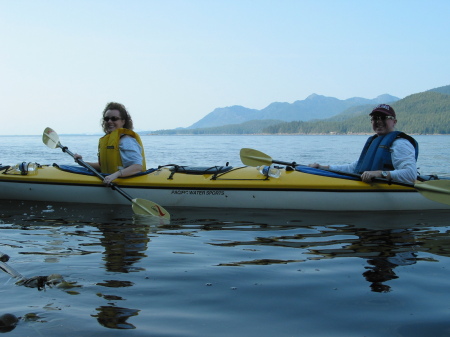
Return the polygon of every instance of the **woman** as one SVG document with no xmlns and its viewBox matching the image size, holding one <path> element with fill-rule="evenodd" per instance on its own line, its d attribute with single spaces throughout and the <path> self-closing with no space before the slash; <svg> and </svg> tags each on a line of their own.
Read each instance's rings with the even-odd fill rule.
<svg viewBox="0 0 450 337">
<path fill-rule="evenodd" d="M 105 135 L 99 141 L 98 162 L 92 163 L 88 163 L 93 167 L 100 172 L 108 174 L 104 179 L 104 183 L 108 185 L 117 178 L 130 176 L 146 170 L 144 150 L 141 140 L 138 134 L 132 131 L 133 127 L 133 122 L 129 114 L 124 105 L 114 102 L 110 102 L 106 106 L 102 114 L 102 125 Z M 75 154 L 75 159 L 82 159 L 81 155 Z"/>
</svg>

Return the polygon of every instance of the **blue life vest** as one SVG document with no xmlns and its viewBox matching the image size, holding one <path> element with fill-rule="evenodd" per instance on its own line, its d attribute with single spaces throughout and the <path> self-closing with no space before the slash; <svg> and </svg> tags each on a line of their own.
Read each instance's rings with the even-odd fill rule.
<svg viewBox="0 0 450 337">
<path fill-rule="evenodd" d="M 403 138 L 408 140 L 415 148 L 415 156 L 416 162 L 418 157 L 418 143 L 411 136 L 399 131 L 393 131 L 386 135 L 379 136 L 377 135 L 371 136 L 367 141 L 362 151 L 355 170 L 355 173 L 360 174 L 366 171 L 385 170 L 395 170 L 392 161 L 390 149 L 394 141 L 398 138 Z"/>
</svg>

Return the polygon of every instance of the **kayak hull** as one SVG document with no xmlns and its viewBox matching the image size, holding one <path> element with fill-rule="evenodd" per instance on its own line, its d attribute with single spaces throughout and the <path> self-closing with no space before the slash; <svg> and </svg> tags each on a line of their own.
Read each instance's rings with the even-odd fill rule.
<svg viewBox="0 0 450 337">
<path fill-rule="evenodd" d="M 320 176 L 295 171 L 291 172 L 282 170 L 280 178 L 265 177 L 252 167 L 240 167 L 221 174 L 196 174 L 174 173 L 168 168 L 163 168 L 142 176 L 115 180 L 119 187 L 134 198 L 148 199 L 165 207 L 191 207 L 274 209 L 333 211 L 362 211 L 450 209 L 449 205 L 432 201 L 424 197 L 411 186 L 381 183 L 367 184 L 359 181 Z M 127 204 L 131 202 L 116 191 L 103 185 L 98 177 L 65 172 L 55 167 L 45 166 L 38 169 L 36 174 L 26 176 L 7 174 L 0 174 L 0 199 L 95 204 Z"/>
</svg>

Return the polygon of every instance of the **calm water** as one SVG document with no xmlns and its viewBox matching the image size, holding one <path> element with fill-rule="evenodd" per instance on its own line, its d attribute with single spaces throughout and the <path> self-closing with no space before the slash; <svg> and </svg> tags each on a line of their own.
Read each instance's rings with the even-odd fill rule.
<svg viewBox="0 0 450 337">
<path fill-rule="evenodd" d="M 306 212 L 263 210 L 168 209 L 173 216 L 170 224 L 158 225 L 133 215 L 130 206 L 119 207 L 11 201 L 0 201 L 0 251 L 10 256 L 9 265 L 27 277 L 59 273 L 76 287 L 38 289 L 14 285 L 14 280 L 0 270 L 2 307 L 0 314 L 11 313 L 21 318 L 17 327 L 7 334 L 13 336 L 331 336 L 450 336 L 450 233 L 450 212 L 382 212 L 372 213 Z M 182 165 L 240 165 L 239 152 L 240 147 L 256 148 L 281 161 L 344 163 L 356 159 L 366 136 L 227 136 L 179 137 L 149 136 L 143 138 L 149 167 L 172 163 Z M 73 164 L 73 159 L 59 150 L 49 150 L 35 137 L 1 137 L 0 163 L 13 164 L 23 161 Z M 417 136 L 421 149 L 419 164 L 422 174 L 450 172 L 450 136 Z M 97 136 L 61 136 L 61 143 L 72 151 L 83 154 L 85 160 L 95 160 Z"/>
<path fill-rule="evenodd" d="M 351 162 L 357 159 L 368 136 L 359 136 L 146 136 L 142 137 L 145 149 L 148 168 L 168 164 L 203 166 L 225 165 L 228 161 L 232 166 L 242 165 L 239 154 L 240 149 L 246 147 L 260 150 L 276 160 L 289 162 L 294 161 L 300 164 L 308 164 L 316 161 L 325 164 L 342 164 Z M 1 145 L 0 149 L 0 164 L 13 164 L 23 161 L 37 162 L 41 164 L 47 164 L 55 162 L 61 164 L 74 164 L 73 160 L 69 155 L 62 153 L 60 149 L 49 149 L 42 143 L 41 136 L 22 136 L 14 137 L 0 136 Z M 420 146 L 418 165 L 422 174 L 449 174 L 450 154 L 450 136 L 415 136 Z M 95 161 L 97 157 L 97 150 L 98 136 L 71 136 L 59 135 L 62 145 L 67 146 L 72 152 L 82 154 L 85 161 Z"/>
</svg>

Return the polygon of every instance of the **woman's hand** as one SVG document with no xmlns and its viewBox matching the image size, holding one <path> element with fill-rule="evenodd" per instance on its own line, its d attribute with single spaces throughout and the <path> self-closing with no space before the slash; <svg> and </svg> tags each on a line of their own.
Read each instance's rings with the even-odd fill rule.
<svg viewBox="0 0 450 337">
<path fill-rule="evenodd" d="M 133 164 L 124 169 L 121 169 L 112 174 L 109 175 L 105 177 L 103 181 L 106 185 L 110 185 L 114 180 L 118 178 L 123 177 L 131 176 L 140 172 L 142 172 L 142 165 L 138 164 Z"/>
<path fill-rule="evenodd" d="M 82 166 L 84 166 L 81 162 L 83 161 L 82 156 L 76 153 L 73 156 L 74 159 L 76 163 Z M 88 165 L 92 166 L 95 170 L 100 171 L 101 171 L 101 168 L 99 163 L 97 162 L 87 162 Z"/>
<path fill-rule="evenodd" d="M 78 164 L 78 160 L 82 160 L 82 156 L 76 153 L 75 153 L 73 157 L 74 157 L 76 163 L 77 162 Z"/>
<path fill-rule="evenodd" d="M 122 176 L 122 170 L 120 170 L 116 172 L 105 177 L 103 181 L 105 185 L 109 186 L 115 179 Z"/>
</svg>

